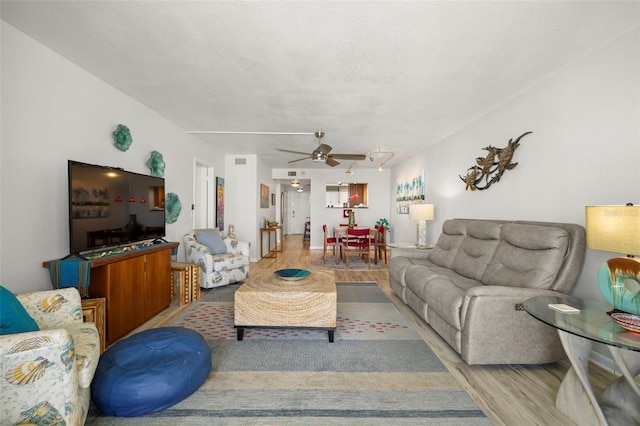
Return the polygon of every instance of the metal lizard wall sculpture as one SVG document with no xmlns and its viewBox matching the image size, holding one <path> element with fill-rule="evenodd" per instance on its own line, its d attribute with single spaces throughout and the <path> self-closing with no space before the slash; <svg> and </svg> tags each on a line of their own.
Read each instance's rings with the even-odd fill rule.
<svg viewBox="0 0 640 426">
<path fill-rule="evenodd" d="M 465 190 L 483 190 L 487 189 L 494 183 L 499 182 L 502 175 L 506 170 L 510 170 L 516 167 L 518 163 L 511 163 L 515 151 L 519 146 L 521 138 L 533 132 L 529 131 L 524 133 L 514 140 L 510 139 L 505 148 L 497 148 L 491 145 L 481 149 L 488 151 L 486 157 L 476 157 L 477 164 L 467 169 L 467 173 L 464 177 L 459 175 L 460 179 L 466 184 Z M 484 186 L 480 183 L 485 179 Z"/>
</svg>

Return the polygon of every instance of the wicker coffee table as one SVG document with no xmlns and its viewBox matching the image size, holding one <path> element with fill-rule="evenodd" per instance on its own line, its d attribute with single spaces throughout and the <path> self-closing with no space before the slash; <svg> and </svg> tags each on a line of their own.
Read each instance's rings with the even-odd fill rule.
<svg viewBox="0 0 640 426">
<path fill-rule="evenodd" d="M 245 327 L 284 328 L 307 328 L 327 330 L 329 342 L 333 342 L 337 318 L 337 295 L 333 274 L 320 271 L 314 271 L 308 276 L 299 280 L 285 280 L 275 275 L 273 270 L 258 270 L 250 275 L 246 282 L 236 290 L 234 300 L 234 325 L 237 330 L 237 340 L 242 341 Z"/>
</svg>

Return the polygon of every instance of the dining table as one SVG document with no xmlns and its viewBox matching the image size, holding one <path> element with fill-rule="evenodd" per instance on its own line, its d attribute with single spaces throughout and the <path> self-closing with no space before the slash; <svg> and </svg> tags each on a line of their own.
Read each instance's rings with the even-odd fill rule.
<svg viewBox="0 0 640 426">
<path fill-rule="evenodd" d="M 378 250 L 377 246 L 375 242 L 377 238 L 377 234 L 378 230 L 374 227 L 359 227 L 357 226 L 350 229 L 355 229 L 359 230 L 368 229 L 369 231 L 369 237 L 371 241 L 373 241 L 372 245 L 374 248 L 374 264 L 377 264 L 378 256 L 377 250 Z M 341 225 L 337 225 L 333 227 L 334 232 L 334 236 L 336 239 L 337 245 L 341 247 L 341 242 L 343 238 L 345 238 L 347 234 L 348 226 Z M 339 257 L 340 247 L 335 250 L 335 262 L 338 263 L 340 256 Z"/>
</svg>

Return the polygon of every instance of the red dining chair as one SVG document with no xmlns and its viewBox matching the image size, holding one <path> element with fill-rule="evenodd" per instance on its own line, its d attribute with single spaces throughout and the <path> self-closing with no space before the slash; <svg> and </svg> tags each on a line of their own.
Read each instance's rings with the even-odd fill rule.
<svg viewBox="0 0 640 426">
<path fill-rule="evenodd" d="M 377 232 L 375 239 L 375 250 L 377 253 L 378 259 L 382 260 L 382 252 L 384 252 L 384 261 L 387 265 L 387 256 L 386 233 L 386 228 L 382 225 L 376 225 Z"/>
<path fill-rule="evenodd" d="M 335 258 L 336 251 L 337 241 L 335 237 L 328 237 L 327 232 L 327 227 L 324 223 L 322 227 L 324 235 L 323 254 L 323 263 L 326 263 L 326 256 L 327 248 L 330 246 L 334 247 L 333 248 L 333 253 Z"/>
<path fill-rule="evenodd" d="M 356 228 L 347 229 L 347 233 L 340 247 L 342 251 L 343 262 L 347 265 L 349 264 L 349 256 L 354 255 L 361 255 L 367 264 L 369 264 L 370 258 L 370 248 L 371 246 L 369 237 L 370 229 L 368 228 L 354 229 Z"/>
</svg>

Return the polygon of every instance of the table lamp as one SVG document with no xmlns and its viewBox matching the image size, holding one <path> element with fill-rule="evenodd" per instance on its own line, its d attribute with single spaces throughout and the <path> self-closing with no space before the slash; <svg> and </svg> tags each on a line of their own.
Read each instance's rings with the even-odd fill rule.
<svg viewBox="0 0 640 426">
<path fill-rule="evenodd" d="M 586 206 L 586 226 L 587 248 L 610 252 L 626 254 L 628 257 L 618 257 L 607 260 L 600 268 L 598 272 L 598 286 L 605 298 L 615 309 L 634 314 L 640 315 L 640 260 L 633 257 L 640 254 L 640 206 L 627 205 L 591 206 Z"/>
<path fill-rule="evenodd" d="M 425 249 L 429 247 L 427 244 L 427 228 L 426 221 L 434 219 L 434 204 L 411 204 L 409 207 L 409 218 L 412 220 L 417 220 L 417 243 L 416 245 L 418 249 Z"/>
</svg>

